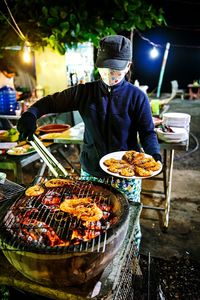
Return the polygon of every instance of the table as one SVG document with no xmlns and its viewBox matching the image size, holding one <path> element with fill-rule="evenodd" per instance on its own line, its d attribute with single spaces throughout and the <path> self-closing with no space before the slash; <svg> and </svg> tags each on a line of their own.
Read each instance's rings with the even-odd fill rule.
<svg viewBox="0 0 200 300">
<path fill-rule="evenodd" d="M 188 84 L 189 92 L 189 99 L 191 100 L 196 99 L 200 99 L 200 84 L 196 83 L 198 84 Z"/>
<path fill-rule="evenodd" d="M 67 130 L 63 132 L 59 133 L 51 133 L 43 135 L 40 136 L 41 139 L 47 140 L 51 140 L 56 144 L 75 145 L 76 145 L 80 148 L 83 143 L 84 124 L 85 123 L 81 122 L 79 123 Z M 66 155 L 66 154 L 61 147 L 60 149 L 59 147 L 58 152 L 62 157 L 62 158 L 66 160 L 69 165 L 73 168 L 78 175 L 80 175 L 80 171 L 70 160 Z"/>
<path fill-rule="evenodd" d="M 36 152 L 32 152 L 32 153 L 25 155 L 18 156 L 10 155 L 4 155 L 0 156 L 0 169 L 3 170 L 9 170 L 13 171 L 14 179 L 15 182 L 21 184 L 23 183 L 23 167 L 24 167 L 40 159 L 40 155 Z M 56 144 L 53 144 L 53 142 L 51 142 L 47 144 L 46 145 L 50 151 L 56 150 L 60 148 L 60 145 Z M 42 176 L 45 170 L 46 164 L 43 163 L 38 173 L 38 176 Z"/>
<path fill-rule="evenodd" d="M 0 115 L 0 129 L 5 129 L 7 130 L 16 126 L 18 119 L 19 121 L 20 116 L 12 115 Z"/>
</svg>

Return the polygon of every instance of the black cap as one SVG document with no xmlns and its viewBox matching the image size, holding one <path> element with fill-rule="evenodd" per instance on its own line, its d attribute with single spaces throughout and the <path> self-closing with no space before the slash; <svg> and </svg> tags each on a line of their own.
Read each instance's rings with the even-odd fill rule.
<svg viewBox="0 0 200 300">
<path fill-rule="evenodd" d="M 127 38 L 123 36 L 119 35 L 111 35 L 105 37 L 100 40 L 100 43 L 97 55 L 96 66 L 99 68 L 107 68 L 119 70 L 122 70 L 126 68 L 128 61 L 132 61 L 132 50 L 131 41 Z"/>
</svg>

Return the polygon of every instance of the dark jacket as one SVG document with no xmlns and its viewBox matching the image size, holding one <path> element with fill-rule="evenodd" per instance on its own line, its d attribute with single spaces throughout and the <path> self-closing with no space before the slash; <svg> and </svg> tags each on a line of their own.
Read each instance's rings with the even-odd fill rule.
<svg viewBox="0 0 200 300">
<path fill-rule="evenodd" d="M 127 150 L 134 150 L 141 151 L 141 146 L 147 154 L 153 155 L 160 152 L 160 150 L 155 131 L 148 97 L 138 88 L 124 79 L 118 84 L 109 88 L 100 80 L 71 87 L 59 93 L 47 96 L 36 102 L 33 106 L 29 108 L 29 111 L 35 114 L 37 118 L 45 114 L 55 112 L 66 112 L 78 110 L 85 124 L 84 143 L 81 155 L 81 165 L 84 170 L 94 176 L 99 177 L 105 177 L 106 173 L 100 169 L 99 164 L 101 157 L 111 152 Z"/>
</svg>

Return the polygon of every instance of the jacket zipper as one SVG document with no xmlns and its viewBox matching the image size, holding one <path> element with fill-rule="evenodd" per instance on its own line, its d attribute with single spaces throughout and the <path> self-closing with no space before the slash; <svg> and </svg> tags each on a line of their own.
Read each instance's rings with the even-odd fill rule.
<svg viewBox="0 0 200 300">
<path fill-rule="evenodd" d="M 110 133 L 109 122 L 110 118 L 111 102 L 111 91 L 112 93 L 111 87 L 108 87 L 108 104 L 106 113 L 105 122 L 105 131 L 106 147 L 106 151 L 109 152 L 109 139 Z"/>
</svg>

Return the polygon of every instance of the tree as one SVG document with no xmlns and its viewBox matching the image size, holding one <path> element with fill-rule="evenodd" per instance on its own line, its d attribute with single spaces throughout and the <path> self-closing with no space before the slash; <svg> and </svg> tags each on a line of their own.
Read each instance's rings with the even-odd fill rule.
<svg viewBox="0 0 200 300">
<path fill-rule="evenodd" d="M 91 41 L 96 47 L 100 38 L 106 35 L 115 34 L 119 34 L 123 32 L 131 32 L 136 28 L 142 31 L 155 26 L 161 26 L 165 22 L 163 9 L 155 7 L 146 1 L 138 0 L 44 0 L 4 0 L 4 4 L 0 12 L 0 33 L 1 47 L 19 45 L 23 45 L 25 40 L 28 40 L 33 48 L 44 47 L 48 45 L 63 55 L 66 51 L 66 47 L 76 47 L 78 43 Z M 13 15 L 16 22 L 24 37 L 17 33 L 16 23 L 14 24 L 11 14 Z M 11 15 L 8 9 L 10 9 Z"/>
</svg>

